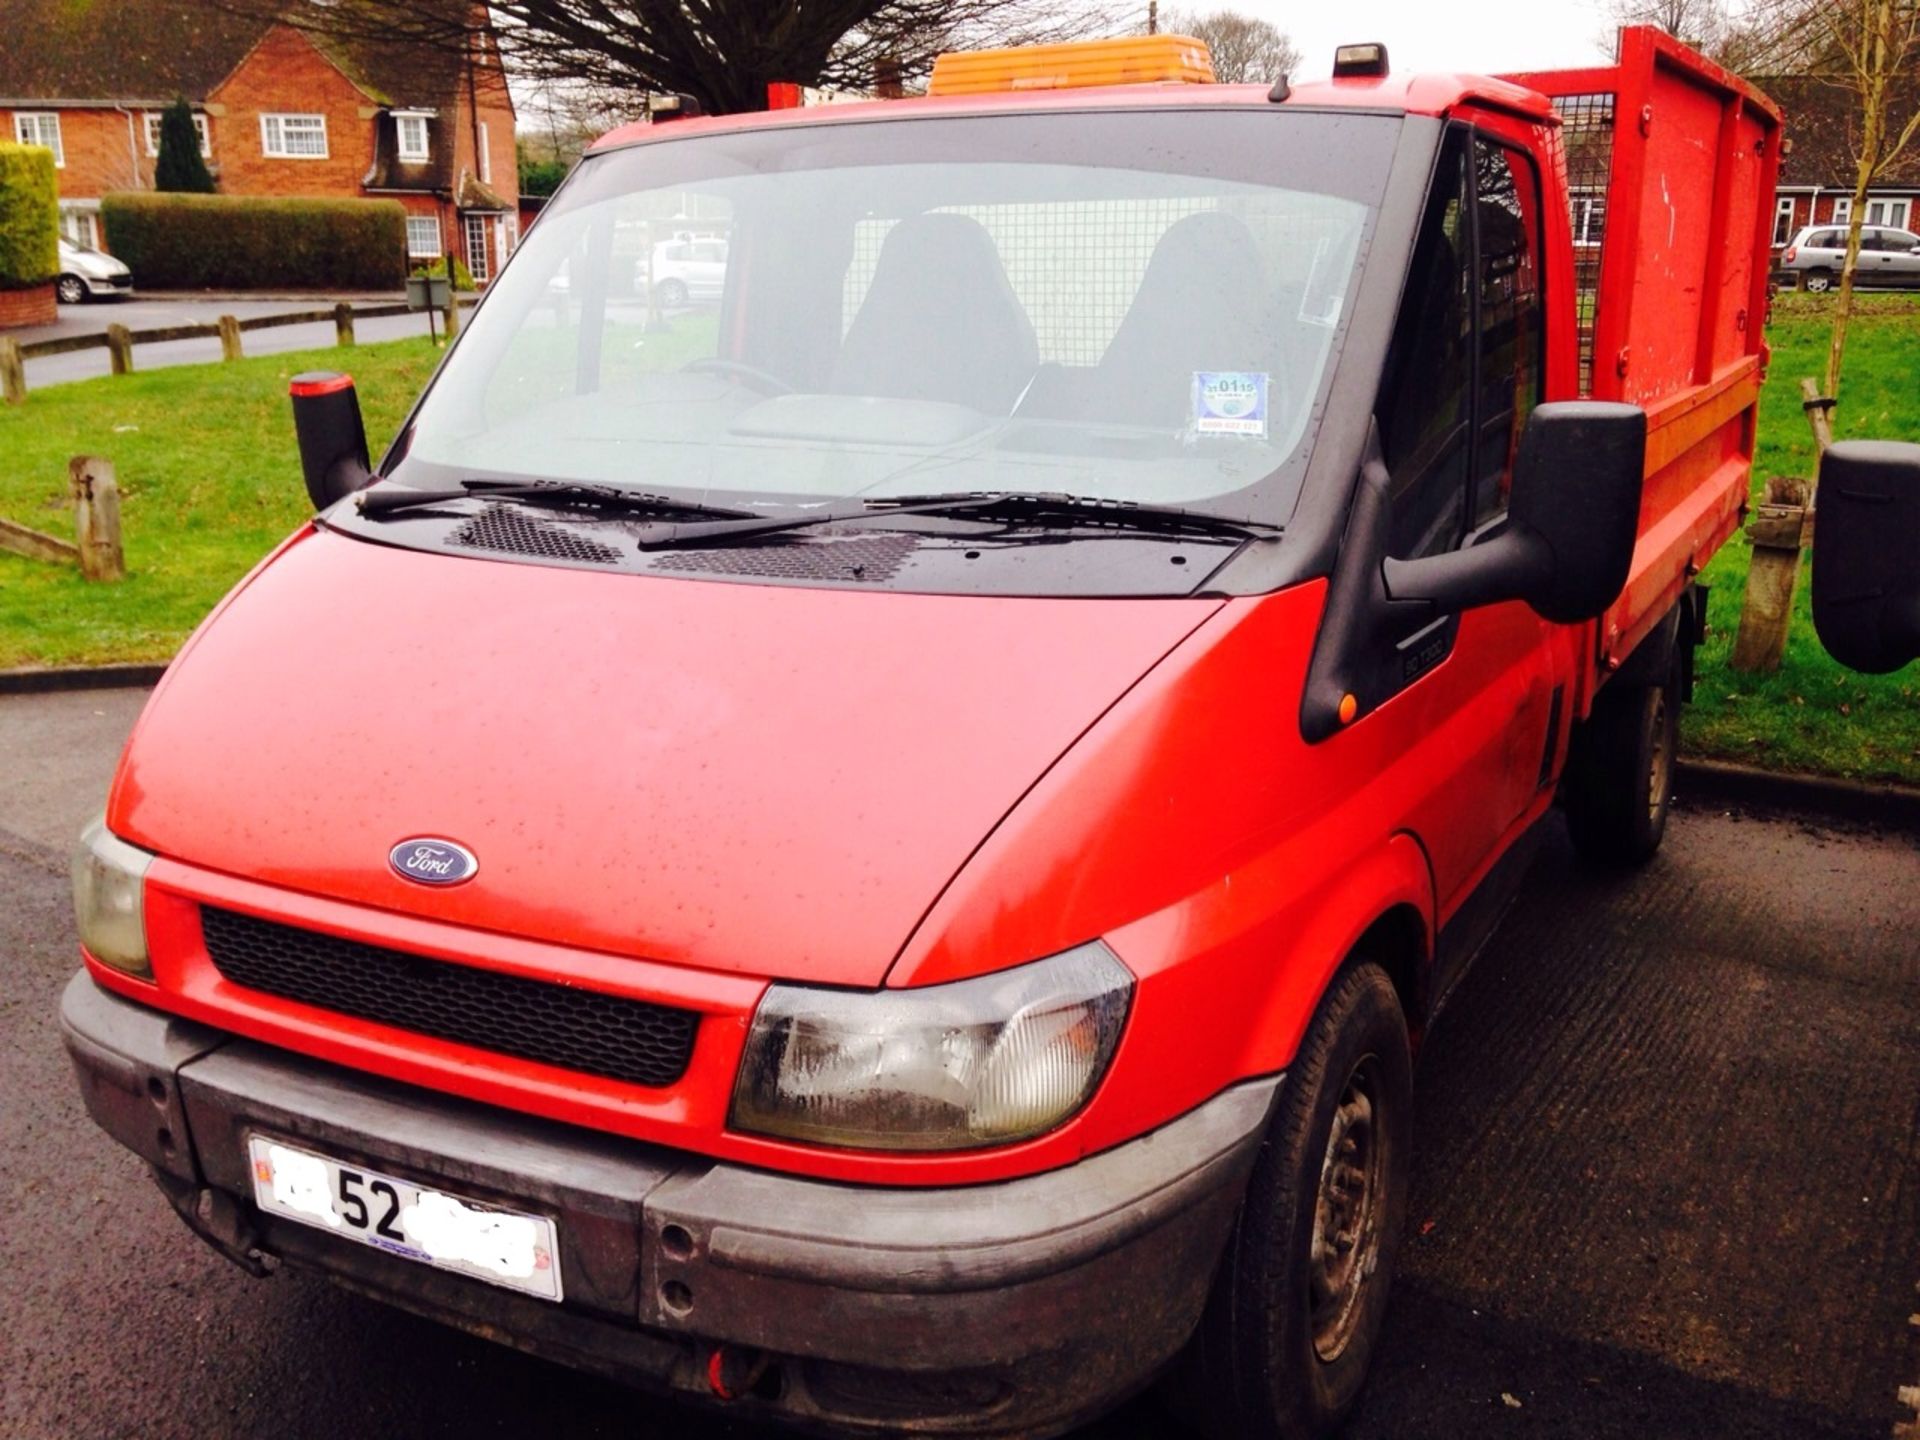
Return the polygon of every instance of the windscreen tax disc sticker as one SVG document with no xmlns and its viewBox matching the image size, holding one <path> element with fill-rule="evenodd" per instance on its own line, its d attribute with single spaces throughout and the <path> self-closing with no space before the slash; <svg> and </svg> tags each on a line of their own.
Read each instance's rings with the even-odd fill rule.
<svg viewBox="0 0 1920 1440">
<path fill-rule="evenodd" d="M 1198 435 L 1231 435 L 1265 439 L 1268 432 L 1269 375 L 1265 372 L 1193 372 L 1193 429 Z"/>
</svg>

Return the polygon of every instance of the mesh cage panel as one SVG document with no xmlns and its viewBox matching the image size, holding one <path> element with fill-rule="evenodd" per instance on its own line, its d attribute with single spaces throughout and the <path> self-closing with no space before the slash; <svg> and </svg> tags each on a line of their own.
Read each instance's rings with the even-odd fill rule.
<svg viewBox="0 0 1920 1440">
<path fill-rule="evenodd" d="M 1555 105 L 1563 120 L 1561 139 L 1565 152 L 1573 238 L 1579 351 L 1579 386 L 1582 396 L 1593 394 L 1594 333 L 1607 215 L 1607 202 L 1614 134 L 1615 96 L 1605 92 L 1555 97 Z"/>
</svg>

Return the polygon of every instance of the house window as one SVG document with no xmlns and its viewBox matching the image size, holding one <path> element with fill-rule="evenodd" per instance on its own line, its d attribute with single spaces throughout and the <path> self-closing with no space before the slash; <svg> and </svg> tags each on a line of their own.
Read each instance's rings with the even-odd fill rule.
<svg viewBox="0 0 1920 1440">
<path fill-rule="evenodd" d="M 484 284 L 489 278 L 487 230 L 489 217 L 477 214 L 470 214 L 465 217 L 465 233 L 468 268 L 476 284 Z"/>
<path fill-rule="evenodd" d="M 260 117 L 263 153 L 270 158 L 327 158 L 329 152 L 325 116 L 317 114 L 264 114 Z"/>
<path fill-rule="evenodd" d="M 1838 226 L 1845 226 L 1849 224 L 1851 216 L 1852 196 L 1844 196 L 1835 199 L 1831 223 Z"/>
<path fill-rule="evenodd" d="M 1884 199 L 1868 199 L 1867 212 L 1867 224 L 1904 230 L 1908 228 L 1912 202 L 1908 199 Z"/>
<path fill-rule="evenodd" d="M 409 114 L 398 114 L 396 118 L 398 159 L 409 162 L 424 162 L 430 158 L 427 118 L 423 115 Z"/>
<path fill-rule="evenodd" d="M 20 144 L 45 146 L 53 152 L 56 167 L 64 167 L 64 155 L 58 114 L 52 112 L 22 113 L 15 114 L 14 120 L 16 139 Z"/>
<path fill-rule="evenodd" d="M 1790 196 L 1782 196 L 1777 199 L 1772 244 L 1775 247 L 1785 246 L 1791 237 L 1795 212 L 1795 199 Z"/>
<path fill-rule="evenodd" d="M 147 111 L 143 115 L 146 152 L 149 157 L 158 156 L 163 112 Z M 193 113 L 192 119 L 198 140 L 200 154 L 204 158 L 211 158 L 209 127 L 207 117 L 200 113 Z"/>
<path fill-rule="evenodd" d="M 439 221 L 433 217 L 409 216 L 407 220 L 408 255 L 413 258 L 436 258 L 443 254 Z"/>
<path fill-rule="evenodd" d="M 478 177 L 484 183 L 491 183 L 491 176 L 489 131 L 486 122 L 481 122 L 478 127 Z"/>
<path fill-rule="evenodd" d="M 70 243 L 91 249 L 100 249 L 98 217 L 94 210 L 63 205 L 59 209 L 59 231 Z"/>
</svg>

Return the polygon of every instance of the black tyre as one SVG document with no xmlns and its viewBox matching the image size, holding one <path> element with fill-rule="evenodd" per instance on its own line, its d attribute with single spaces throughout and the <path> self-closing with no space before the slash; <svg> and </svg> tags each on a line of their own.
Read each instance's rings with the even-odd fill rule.
<svg viewBox="0 0 1920 1440">
<path fill-rule="evenodd" d="M 59 276 L 55 285 L 56 297 L 59 303 L 71 305 L 82 303 L 88 298 L 89 292 L 85 283 L 77 276 L 68 274 Z"/>
<path fill-rule="evenodd" d="M 659 305 L 663 308 L 682 308 L 688 303 L 689 293 L 685 283 L 679 280 L 670 278 L 660 282 L 656 288 L 656 294 Z"/>
<path fill-rule="evenodd" d="M 1381 1329 L 1405 1212 L 1411 1153 L 1411 1067 L 1407 1026 L 1393 986 L 1378 965 L 1355 961 L 1343 971 L 1326 994 L 1288 1074 L 1199 1328 L 1171 1377 L 1167 1400 L 1181 1418 L 1219 1440 L 1314 1440 L 1337 1428 L 1359 1395 Z"/>
<path fill-rule="evenodd" d="M 1665 680 L 1658 685 L 1602 689 L 1589 718 L 1574 730 L 1562 793 L 1571 836 L 1578 852 L 1589 862 L 1611 868 L 1632 868 L 1646 863 L 1659 848 L 1671 809 L 1674 769 L 1679 747 L 1679 721 L 1683 683 L 1680 651 L 1676 649 Z"/>
<path fill-rule="evenodd" d="M 1834 278 L 1831 271 L 1824 269 L 1816 269 L 1805 272 L 1803 283 L 1804 290 L 1810 293 L 1825 293 L 1830 290 Z"/>
</svg>

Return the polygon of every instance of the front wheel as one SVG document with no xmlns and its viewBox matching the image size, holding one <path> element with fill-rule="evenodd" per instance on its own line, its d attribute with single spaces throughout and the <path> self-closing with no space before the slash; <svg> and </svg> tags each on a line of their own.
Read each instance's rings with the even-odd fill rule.
<svg viewBox="0 0 1920 1440">
<path fill-rule="evenodd" d="M 656 297 L 661 308 L 671 309 L 684 308 L 689 302 L 689 292 L 683 281 L 670 278 L 660 282 L 656 288 Z"/>
<path fill-rule="evenodd" d="M 88 297 L 88 288 L 79 277 L 72 275 L 62 275 L 57 279 L 55 288 L 57 301 L 62 304 L 73 305 L 84 302 Z"/>
<path fill-rule="evenodd" d="M 1803 287 L 1808 293 L 1827 293 L 1832 285 L 1833 277 L 1830 271 L 1822 269 L 1805 272 Z"/>
<path fill-rule="evenodd" d="M 1336 1428 L 1357 1399 L 1381 1330 L 1406 1206 L 1411 1150 L 1411 1063 L 1406 1022 L 1391 982 L 1378 965 L 1357 961 L 1341 972 L 1325 997 L 1290 1069 L 1197 1333 L 1172 1378 L 1180 1412 L 1218 1440 L 1315 1440 Z"/>
</svg>

